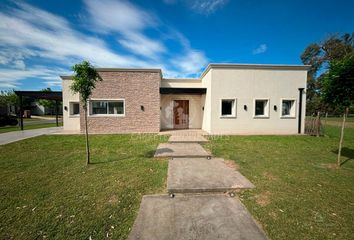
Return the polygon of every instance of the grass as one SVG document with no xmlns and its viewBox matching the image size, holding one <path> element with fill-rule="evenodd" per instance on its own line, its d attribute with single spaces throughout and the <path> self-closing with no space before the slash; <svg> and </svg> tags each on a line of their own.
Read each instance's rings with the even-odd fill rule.
<svg viewBox="0 0 354 240">
<path fill-rule="evenodd" d="M 214 155 L 235 161 L 241 173 L 245 175 L 251 182 L 255 184 L 256 188 L 251 190 L 242 192 L 240 196 L 242 201 L 253 215 L 262 225 L 271 239 L 352 239 L 354 232 L 354 132 L 354 128 L 346 128 L 345 135 L 342 161 L 346 161 L 339 170 L 335 167 L 340 129 L 337 127 L 327 126 L 326 131 L 327 136 L 318 138 L 307 136 L 227 136 L 214 138 L 208 146 L 212 151 Z"/>
<path fill-rule="evenodd" d="M 25 126 L 24 124 L 24 130 L 36 129 L 43 128 L 56 127 L 56 123 L 47 123 L 43 124 L 37 124 Z M 0 127 L 0 134 L 3 133 L 15 131 L 21 131 L 20 127 L 18 126 L 8 126 L 4 127 Z M 64 124 L 60 123 L 59 122 L 59 126 L 61 126 Z"/>
<path fill-rule="evenodd" d="M 165 187 L 165 181 L 167 169 L 167 160 L 152 160 L 153 153 L 159 142 L 166 141 L 165 137 L 158 137 L 154 135 L 90 135 L 92 164 L 85 166 L 85 147 L 84 136 L 78 135 L 55 136 L 42 136 L 6 145 L 0 146 L 0 214 L 1 218 L 0 227 L 0 239 L 89 239 L 90 235 L 92 239 L 126 239 L 137 213 L 142 195 L 162 192 Z"/>
</svg>

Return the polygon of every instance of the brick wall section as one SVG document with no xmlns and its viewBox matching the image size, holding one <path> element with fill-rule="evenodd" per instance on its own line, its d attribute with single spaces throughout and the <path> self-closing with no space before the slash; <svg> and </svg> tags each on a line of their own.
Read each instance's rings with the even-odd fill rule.
<svg viewBox="0 0 354 240">
<path fill-rule="evenodd" d="M 107 116 L 88 116 L 88 128 L 90 133 L 154 133 L 160 131 L 160 95 L 159 91 L 161 76 L 159 72 L 126 72 L 116 71 L 108 72 L 104 71 L 99 73 L 103 80 L 103 81 L 97 83 L 92 95 L 91 99 L 100 99 L 104 100 L 111 99 L 125 99 L 125 117 Z M 84 131 L 85 127 L 83 111 L 81 111 L 80 118 L 80 127 L 81 131 Z M 141 110 L 141 105 L 144 106 L 144 111 Z"/>
</svg>

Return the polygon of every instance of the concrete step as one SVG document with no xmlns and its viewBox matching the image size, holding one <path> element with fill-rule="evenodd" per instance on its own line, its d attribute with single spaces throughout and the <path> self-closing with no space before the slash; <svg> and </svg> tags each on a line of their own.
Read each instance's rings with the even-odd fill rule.
<svg viewBox="0 0 354 240">
<path fill-rule="evenodd" d="M 175 158 L 169 160 L 167 186 L 168 193 L 191 193 L 218 192 L 235 191 L 250 188 L 254 188 L 253 184 L 239 172 L 225 164 L 223 159 L 219 158 L 211 158 L 210 160 L 203 158 Z"/>
<path fill-rule="evenodd" d="M 168 141 L 170 143 L 207 143 L 208 141 L 206 138 L 201 135 L 197 134 L 191 134 L 189 135 L 171 135 Z"/>
<path fill-rule="evenodd" d="M 204 158 L 211 157 L 211 154 L 206 151 L 200 144 L 196 143 L 161 143 L 157 148 L 154 157 L 159 158 L 171 157 L 176 158 L 185 157 Z"/>
</svg>

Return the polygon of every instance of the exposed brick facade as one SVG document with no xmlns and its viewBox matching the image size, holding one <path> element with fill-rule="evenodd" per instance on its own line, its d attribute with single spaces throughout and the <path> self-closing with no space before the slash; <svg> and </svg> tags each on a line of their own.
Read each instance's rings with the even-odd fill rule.
<svg viewBox="0 0 354 240">
<path fill-rule="evenodd" d="M 160 72 L 153 71 L 149 72 L 144 72 L 138 71 L 134 72 L 130 71 L 100 71 L 99 73 L 103 80 L 103 81 L 97 83 L 92 95 L 91 99 L 100 99 L 104 100 L 111 99 L 125 99 L 125 117 L 109 116 L 88 116 L 88 128 L 91 133 L 137 133 L 160 132 L 160 95 L 159 90 L 161 78 Z M 80 127 L 81 131 L 84 131 L 85 127 L 83 111 L 81 111 L 80 122 Z M 144 111 L 140 109 L 144 105 Z"/>
</svg>

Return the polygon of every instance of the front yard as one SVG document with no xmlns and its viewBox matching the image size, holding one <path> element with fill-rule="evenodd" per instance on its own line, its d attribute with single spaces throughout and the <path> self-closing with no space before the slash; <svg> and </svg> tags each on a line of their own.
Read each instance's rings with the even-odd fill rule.
<svg viewBox="0 0 354 240">
<path fill-rule="evenodd" d="M 165 188 L 165 182 L 167 171 L 167 160 L 153 160 L 152 157 L 158 143 L 168 139 L 150 135 L 99 135 L 91 136 L 92 154 L 92 165 L 85 167 L 85 153 L 84 136 L 43 136 L 5 145 L 0 147 L 0 193 L 1 197 L 0 208 L 1 219 L 0 226 L 0 239 L 90 239 L 102 239 L 108 237 L 115 239 L 125 239 L 135 219 L 142 195 L 163 192 Z"/>
<path fill-rule="evenodd" d="M 208 146 L 212 151 L 214 155 L 233 160 L 239 167 L 240 172 L 246 176 L 257 188 L 241 193 L 241 199 L 251 213 L 262 225 L 271 239 L 352 239 L 354 232 L 354 128 L 346 128 L 345 135 L 342 161 L 346 161 L 339 170 L 335 168 L 336 158 L 336 153 L 338 146 L 339 128 L 329 126 L 325 128 L 327 136 L 318 138 L 307 136 L 236 136 L 214 137 Z"/>
</svg>

